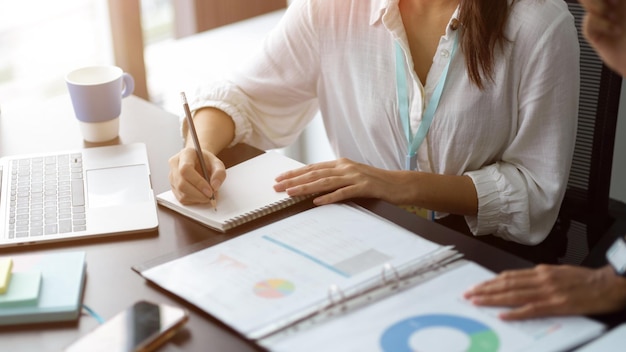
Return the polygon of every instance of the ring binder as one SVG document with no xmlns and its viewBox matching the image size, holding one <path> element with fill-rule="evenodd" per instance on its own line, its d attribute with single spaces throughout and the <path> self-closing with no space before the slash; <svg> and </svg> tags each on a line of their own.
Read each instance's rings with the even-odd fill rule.
<svg viewBox="0 0 626 352">
<path fill-rule="evenodd" d="M 335 284 L 331 284 L 329 287 L 328 292 L 328 296 L 329 304 L 332 306 L 338 305 L 338 304 L 342 303 L 345 299 L 346 298 L 342 290 Z M 334 293 L 338 293 L 338 294 L 340 298 L 336 303 L 334 300 Z"/>
<path fill-rule="evenodd" d="M 467 260 L 451 246 L 442 246 L 426 240 L 360 207 L 350 204 L 330 204 L 309 209 L 216 245 L 140 271 L 146 279 L 177 295 L 224 322 L 252 341 L 269 350 L 298 350 L 304 347 L 314 350 L 329 350 L 328 343 L 345 342 L 344 329 L 354 336 L 363 336 L 360 328 L 366 325 L 376 331 L 390 326 L 377 318 L 364 320 L 357 318 L 375 310 L 377 317 L 389 314 L 405 319 L 404 313 L 418 305 L 423 308 L 429 304 L 412 298 L 420 285 L 439 287 L 452 277 L 450 283 L 455 291 L 441 290 L 440 306 L 447 309 L 449 304 L 462 309 L 469 309 L 469 316 L 480 319 L 489 317 L 466 302 L 459 301 L 459 292 L 470 285 L 492 277 L 493 273 Z M 563 320 L 564 328 L 554 331 L 560 336 L 569 335 L 579 325 Z M 336 327 L 330 330 L 338 336 L 330 342 L 316 335 L 330 326 Z M 271 295 L 259 295 L 257 291 L 250 289 L 260 282 L 269 283 L 268 278 L 277 278 L 263 288 Z M 377 307 L 393 305 L 399 300 L 410 303 L 379 311 Z M 435 291 L 421 292 L 422 296 L 430 298 Z M 364 350 L 364 348 L 344 348 L 341 350 Z M 589 330 L 596 327 L 585 320 Z M 363 343 L 362 338 L 350 342 Z M 414 314 L 423 314 L 419 307 Z M 317 344 L 325 348 L 311 348 Z M 346 321 L 351 322 L 337 329 Z"/>
<path fill-rule="evenodd" d="M 369 305 L 375 302 L 392 295 L 402 290 L 418 285 L 438 276 L 443 272 L 451 270 L 468 263 L 464 260 L 456 260 L 463 256 L 450 247 L 444 249 L 437 257 L 448 263 L 441 266 L 437 266 L 438 270 L 434 271 L 427 269 L 433 267 L 430 261 L 425 265 L 424 270 L 413 270 L 403 277 L 390 265 L 383 265 L 382 271 L 392 271 L 397 275 L 393 285 L 385 283 L 382 279 L 356 290 L 352 294 L 347 294 L 336 285 L 329 286 L 329 303 L 313 313 L 294 320 L 282 328 L 266 334 L 254 334 L 254 339 L 264 346 L 271 346 L 277 341 L 320 324 L 334 318 L 340 317 L 344 314 Z M 331 298 L 331 292 L 341 294 L 341 300 L 335 302 Z M 414 264 L 420 266 L 419 262 Z"/>
<path fill-rule="evenodd" d="M 397 284 L 400 280 L 400 277 L 396 269 L 389 263 L 385 263 L 382 268 L 381 271 L 381 281 L 385 284 L 389 283 L 388 278 L 387 280 L 386 273 L 389 271 L 391 271 L 393 275 L 394 279 L 393 281 Z"/>
</svg>

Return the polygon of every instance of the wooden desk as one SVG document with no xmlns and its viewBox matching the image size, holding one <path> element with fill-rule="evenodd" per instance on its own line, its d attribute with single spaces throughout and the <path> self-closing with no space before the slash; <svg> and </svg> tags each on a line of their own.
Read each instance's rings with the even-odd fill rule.
<svg viewBox="0 0 626 352">
<path fill-rule="evenodd" d="M 159 230 L 124 238 L 118 237 L 51 245 L 22 247 L 0 251 L 0 255 L 34 252 L 52 252 L 70 250 L 82 250 L 86 252 L 87 268 L 87 277 L 83 303 L 91 308 L 105 319 L 110 318 L 139 299 L 182 305 L 181 301 L 147 285 L 145 280 L 131 270 L 132 265 L 139 264 L 160 255 L 180 249 L 202 240 L 213 239 L 218 242 L 226 239 L 230 236 L 218 235 L 169 211 L 159 211 Z M 83 141 L 72 108 L 69 96 L 63 96 L 51 101 L 18 109 L 4 106 L 0 120 L 0 155 L 5 155 L 94 146 Z M 120 124 L 120 138 L 112 143 L 145 142 L 148 148 L 153 187 L 156 193 L 169 189 L 167 159 L 182 147 L 177 117 L 137 97 L 132 96 L 124 99 Z M 43 324 L 0 328 L 0 351 L 61 351 L 65 346 L 99 325 L 92 316 L 83 315 L 77 323 Z M 163 351 L 176 350 L 176 346 L 189 351 L 250 351 L 256 348 L 197 309 L 189 306 L 191 315 L 187 326 Z"/>
<path fill-rule="evenodd" d="M 162 255 L 185 249 L 194 244 L 208 245 L 218 243 L 251 229 L 311 206 L 310 202 L 306 202 L 246 225 L 227 235 L 215 232 L 171 211 L 159 208 L 159 230 L 124 238 L 116 237 L 60 244 L 23 247 L 0 250 L 0 255 L 34 252 L 51 252 L 71 250 L 82 250 L 86 252 L 87 264 L 87 278 L 83 302 L 107 320 L 137 300 L 144 299 L 184 306 L 190 311 L 191 317 L 185 329 L 164 346 L 163 351 L 246 351 L 257 350 L 256 346 L 245 340 L 215 319 L 181 300 L 149 284 L 131 269 L 132 265 L 140 264 Z M 82 141 L 68 95 L 50 101 L 30 106 L 26 109 L 4 109 L 0 118 L 0 155 L 5 155 L 93 146 Z M 167 159 L 182 147 L 177 117 L 137 97 L 132 96 L 123 100 L 120 138 L 112 143 L 145 142 L 148 149 L 154 190 L 158 193 L 169 189 Z M 495 271 L 529 266 L 530 263 L 434 223 L 419 218 L 384 202 L 360 199 L 359 203 L 424 237 L 442 244 L 453 244 L 469 258 Z M 58 351 L 97 326 L 97 322 L 92 316 L 84 315 L 75 323 L 42 324 L 27 326 L 3 327 L 0 331 L 0 351 Z M 243 160 L 259 152 L 243 145 L 224 153 L 223 158 L 228 161 Z"/>
</svg>

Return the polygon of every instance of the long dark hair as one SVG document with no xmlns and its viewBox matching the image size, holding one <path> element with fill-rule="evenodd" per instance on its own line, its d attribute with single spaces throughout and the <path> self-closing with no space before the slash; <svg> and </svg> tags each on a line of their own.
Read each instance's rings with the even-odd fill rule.
<svg viewBox="0 0 626 352">
<path fill-rule="evenodd" d="M 509 15 L 509 5 L 507 0 L 460 0 L 459 19 L 462 26 L 461 39 L 460 45 L 466 59 L 468 74 L 471 81 L 481 90 L 485 87 L 484 80 L 493 81 L 493 72 L 495 52 L 496 48 L 501 49 L 507 40 L 504 35 L 504 28 Z"/>
</svg>

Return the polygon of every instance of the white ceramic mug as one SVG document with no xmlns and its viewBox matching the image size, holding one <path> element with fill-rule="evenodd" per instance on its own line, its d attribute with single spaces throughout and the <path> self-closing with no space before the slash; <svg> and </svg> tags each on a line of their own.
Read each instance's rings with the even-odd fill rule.
<svg viewBox="0 0 626 352">
<path fill-rule="evenodd" d="M 78 120 L 83 138 L 89 142 L 103 142 L 115 139 L 119 133 L 119 117 L 121 113 L 121 99 L 128 96 L 134 91 L 134 81 L 132 76 L 116 66 L 89 66 L 72 71 L 66 75 L 66 82 L 70 95 L 75 114 Z"/>
</svg>

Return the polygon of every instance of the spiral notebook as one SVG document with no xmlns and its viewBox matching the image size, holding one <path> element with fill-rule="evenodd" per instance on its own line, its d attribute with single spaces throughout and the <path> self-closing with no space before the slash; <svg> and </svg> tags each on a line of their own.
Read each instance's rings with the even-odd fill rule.
<svg viewBox="0 0 626 352">
<path fill-rule="evenodd" d="M 226 180 L 219 190 L 217 201 L 217 211 L 210 204 L 194 205 L 182 205 L 170 190 L 157 195 L 157 202 L 161 205 L 176 211 L 205 225 L 216 230 L 223 232 L 245 223 L 287 207 L 307 198 L 308 197 L 290 197 L 284 192 L 276 192 L 273 188 L 276 176 L 283 172 L 301 167 L 305 164 L 277 152 L 270 151 L 228 168 Z"/>
</svg>

